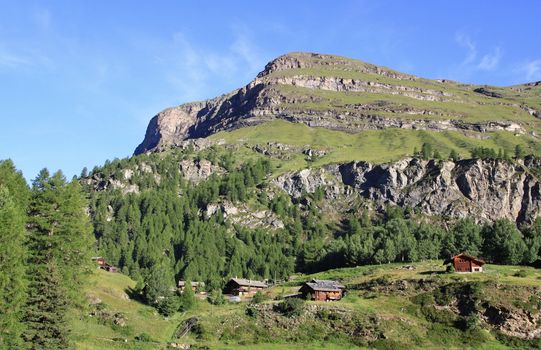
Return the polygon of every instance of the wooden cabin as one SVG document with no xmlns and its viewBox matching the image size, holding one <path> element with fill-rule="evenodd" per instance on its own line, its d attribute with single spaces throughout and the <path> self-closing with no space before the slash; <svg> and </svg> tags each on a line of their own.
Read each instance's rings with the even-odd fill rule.
<svg viewBox="0 0 541 350">
<path fill-rule="evenodd" d="M 267 288 L 268 286 L 267 284 L 261 281 L 237 278 L 232 278 L 225 286 L 223 292 L 225 294 L 229 294 L 239 296 L 250 296 L 263 289 Z"/>
<path fill-rule="evenodd" d="M 106 264 L 106 262 L 104 258 L 103 257 L 95 256 L 97 257 L 92 257 L 92 261 L 96 262 L 98 265 L 99 266 L 105 266 Z"/>
<path fill-rule="evenodd" d="M 197 292 L 198 289 L 201 289 L 205 287 L 205 283 L 204 282 L 200 282 L 194 281 L 196 282 L 190 282 L 192 291 Z M 186 287 L 186 281 L 180 280 L 178 283 L 178 288 L 181 294 L 184 291 Z"/>
<path fill-rule="evenodd" d="M 106 271 L 115 273 L 118 271 L 117 267 L 111 265 L 107 263 L 105 259 L 102 257 L 92 257 L 92 261 L 96 262 L 97 264 L 99 269 L 102 269 Z"/>
<path fill-rule="evenodd" d="M 303 297 L 303 298 L 311 300 L 320 301 L 338 301 L 343 297 L 343 293 L 345 289 L 345 286 L 335 281 L 329 280 L 318 280 L 314 279 L 310 281 L 303 284 L 299 290 Z"/>
<path fill-rule="evenodd" d="M 456 272 L 462 273 L 471 272 L 483 272 L 483 266 L 485 263 L 484 261 L 475 257 L 462 253 L 452 257 L 444 262 L 444 265 L 452 264 Z"/>
</svg>

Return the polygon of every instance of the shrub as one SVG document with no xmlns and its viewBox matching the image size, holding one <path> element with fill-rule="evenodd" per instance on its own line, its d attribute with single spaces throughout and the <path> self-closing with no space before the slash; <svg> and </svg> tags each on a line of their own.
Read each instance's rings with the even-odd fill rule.
<svg viewBox="0 0 541 350">
<path fill-rule="evenodd" d="M 259 304 L 265 301 L 266 299 L 265 295 L 259 291 L 257 291 L 251 301 L 251 303 L 255 304 Z"/>
<path fill-rule="evenodd" d="M 450 264 L 451 265 L 447 265 L 446 270 L 447 273 L 455 273 L 455 270 L 454 265 Z"/>
<path fill-rule="evenodd" d="M 250 317 L 256 318 L 259 314 L 259 310 L 253 305 L 252 304 L 248 304 L 246 307 L 245 312 L 246 315 Z"/>
<path fill-rule="evenodd" d="M 289 298 L 276 305 L 276 310 L 282 314 L 287 317 L 293 317 L 302 315 L 304 308 L 304 300 L 297 298 Z"/>
<path fill-rule="evenodd" d="M 152 342 L 153 340 L 149 334 L 143 332 L 135 337 L 135 340 L 141 342 Z"/>
<path fill-rule="evenodd" d="M 220 289 L 215 290 L 211 291 L 207 297 L 207 300 L 210 304 L 215 305 L 222 305 L 225 303 L 225 299 Z"/>
<path fill-rule="evenodd" d="M 426 319 L 431 322 L 449 325 L 453 324 L 455 320 L 455 315 L 450 311 L 444 309 L 440 310 L 433 307 L 425 306 L 421 310 Z"/>
<path fill-rule="evenodd" d="M 412 298 L 412 302 L 415 304 L 422 306 L 426 306 L 434 304 L 435 300 L 434 301 L 434 296 L 430 293 L 423 293 L 417 295 Z"/>
<path fill-rule="evenodd" d="M 524 278 L 528 276 L 528 274 L 526 270 L 520 270 L 514 274 L 515 277 L 519 277 Z"/>
<path fill-rule="evenodd" d="M 455 322 L 455 326 L 460 329 L 464 331 L 470 331 L 475 330 L 478 326 L 480 322 L 480 318 L 476 315 L 472 315 L 470 316 L 461 317 Z"/>
</svg>

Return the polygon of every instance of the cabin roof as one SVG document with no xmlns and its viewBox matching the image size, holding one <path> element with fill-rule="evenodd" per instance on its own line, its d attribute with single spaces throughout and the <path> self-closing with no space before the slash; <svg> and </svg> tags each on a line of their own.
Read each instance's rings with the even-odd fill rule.
<svg viewBox="0 0 541 350">
<path fill-rule="evenodd" d="M 267 284 L 261 281 L 253 280 L 238 278 L 232 278 L 231 281 L 233 281 L 240 286 L 253 287 L 259 287 L 264 288 L 268 287 Z"/>
<path fill-rule="evenodd" d="M 480 259 L 464 253 L 460 253 L 444 261 L 444 265 L 451 263 L 457 258 L 461 258 L 474 261 L 475 262 L 480 265 L 486 264 L 484 263 L 486 262 Z"/>
<path fill-rule="evenodd" d="M 321 280 L 313 279 L 309 282 L 307 282 L 303 285 L 315 291 L 340 291 L 346 288 L 345 287 L 345 286 L 335 281 L 329 280 Z"/>
</svg>

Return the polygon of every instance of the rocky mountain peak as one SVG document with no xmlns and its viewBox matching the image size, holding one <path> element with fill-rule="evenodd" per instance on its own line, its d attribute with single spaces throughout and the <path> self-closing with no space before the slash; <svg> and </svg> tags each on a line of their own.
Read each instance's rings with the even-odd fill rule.
<svg viewBox="0 0 541 350">
<path fill-rule="evenodd" d="M 179 145 L 183 140 L 206 137 L 218 132 L 259 124 L 278 119 L 335 130 L 350 132 L 391 127 L 409 129 L 442 131 L 449 130 L 468 130 L 480 133 L 501 130 L 519 133 L 525 133 L 525 127 L 538 122 L 540 106 L 532 105 L 535 86 L 521 89 L 482 87 L 439 80 L 429 80 L 349 58 L 327 54 L 292 52 L 281 56 L 269 62 L 253 81 L 244 87 L 207 101 L 186 104 L 166 109 L 153 117 L 148 126 L 144 141 L 135 149 L 135 154 L 162 150 Z"/>
</svg>

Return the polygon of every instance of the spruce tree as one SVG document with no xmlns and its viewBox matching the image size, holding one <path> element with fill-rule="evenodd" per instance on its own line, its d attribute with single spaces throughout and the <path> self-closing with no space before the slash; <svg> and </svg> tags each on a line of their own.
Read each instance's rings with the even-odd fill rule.
<svg viewBox="0 0 541 350">
<path fill-rule="evenodd" d="M 23 211 L 15 203 L 9 191 L 4 185 L 0 184 L 0 349 L 15 349 L 21 347 L 21 334 L 23 329 L 23 325 L 21 321 L 22 311 L 26 295 L 25 266 L 24 267 L 26 251 L 24 248 L 25 230 L 25 219 Z"/>
<path fill-rule="evenodd" d="M 27 327 L 23 337 L 30 350 L 57 350 L 70 348 L 68 337 L 69 332 L 67 326 L 65 315 L 68 307 L 68 299 L 66 294 L 66 290 L 62 285 L 62 280 L 56 263 L 53 258 L 45 264 L 33 265 L 30 283 L 31 287 L 31 291 L 27 301 L 24 320 Z"/>
<path fill-rule="evenodd" d="M 33 184 L 28 213 L 29 238 L 28 242 L 29 258 L 29 293 L 24 320 L 27 328 L 24 334 L 24 338 L 32 349 L 63 349 L 69 347 L 68 332 L 65 321 L 66 311 L 69 307 L 79 306 L 83 298 L 81 286 L 89 269 L 90 259 L 89 255 L 92 248 L 91 228 L 85 212 L 86 203 L 79 186 L 74 180 L 68 184 L 60 171 L 51 176 L 45 168 L 38 175 Z"/>
</svg>

